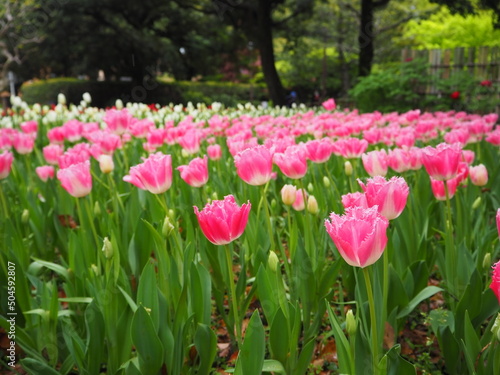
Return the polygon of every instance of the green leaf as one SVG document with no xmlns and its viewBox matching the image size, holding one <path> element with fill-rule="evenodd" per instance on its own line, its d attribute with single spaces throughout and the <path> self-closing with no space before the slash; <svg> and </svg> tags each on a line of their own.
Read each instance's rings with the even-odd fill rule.
<svg viewBox="0 0 500 375">
<path fill-rule="evenodd" d="M 296 345 L 297 343 L 290 343 L 289 327 L 289 323 L 283 313 L 282 309 L 278 308 L 270 327 L 269 336 L 269 341 L 270 349 L 272 357 L 282 363 L 286 363 L 290 350 L 290 345 Z"/>
<path fill-rule="evenodd" d="M 69 281 L 69 274 L 68 270 L 64 267 L 60 265 L 50 262 L 35 258 L 34 259 L 33 257 L 34 261 L 28 268 L 28 272 L 33 269 L 36 269 L 36 266 L 39 265 L 43 266 L 53 271 L 58 274 L 62 277 L 67 281 Z"/>
<path fill-rule="evenodd" d="M 404 359 L 400 355 L 400 346 L 399 344 L 392 347 L 384 356 L 379 363 L 379 369 L 383 374 L 394 375 L 416 375 L 416 367 Z"/>
<path fill-rule="evenodd" d="M 85 303 L 90 304 L 93 300 L 93 298 L 85 297 L 72 297 L 68 298 L 58 298 L 58 301 L 62 302 L 77 303 Z"/>
<path fill-rule="evenodd" d="M 274 290 L 272 286 L 268 276 L 265 270 L 263 265 L 261 265 L 258 270 L 256 279 L 257 285 L 257 291 L 261 305 L 263 309 L 267 321 L 272 322 L 279 306 L 278 302 L 275 297 Z"/>
<path fill-rule="evenodd" d="M 464 321 L 464 340 L 461 340 L 461 343 L 464 349 L 465 357 L 468 368 L 470 374 L 476 374 L 475 369 L 475 362 L 477 358 L 481 351 L 481 347 L 479 339 L 475 331 L 469 318 L 468 311 L 466 311 Z"/>
<path fill-rule="evenodd" d="M 409 303 L 397 316 L 397 320 L 403 318 L 412 312 L 420 302 L 443 290 L 444 289 L 434 286 L 428 286 L 418 293 Z"/>
<path fill-rule="evenodd" d="M 195 334 L 194 339 L 194 343 L 200 358 L 200 362 L 197 374 L 200 375 L 206 375 L 210 374 L 212 367 L 213 362 L 217 353 L 217 339 L 215 333 L 211 330 L 209 326 L 204 324 L 199 324 Z"/>
<path fill-rule="evenodd" d="M 265 351 L 265 332 L 257 309 L 252 315 L 247 329 L 242 347 L 239 353 L 235 368 L 235 373 L 245 375 L 261 375 L 264 361 Z"/>
<path fill-rule="evenodd" d="M 132 320 L 131 329 L 132 341 L 135 346 L 139 356 L 139 365 L 140 369 L 143 374 L 156 374 L 160 369 L 163 363 L 163 347 L 150 316 L 144 307 L 141 304 L 137 309 Z"/>
<path fill-rule="evenodd" d="M 158 332 L 159 326 L 159 306 L 157 290 L 157 286 L 156 275 L 154 266 L 150 260 L 145 266 L 141 274 L 139 282 L 137 297 L 137 304 L 142 305 L 147 308 L 152 321 L 155 328 L 155 332 Z"/>
<path fill-rule="evenodd" d="M 341 328 L 336 315 L 333 312 L 330 306 L 326 300 L 327 308 L 329 319 L 332 325 L 332 330 L 335 337 L 336 344 L 337 350 L 337 355 L 339 363 L 339 368 L 341 373 L 350 374 L 354 374 L 354 369 L 352 369 L 352 355 L 349 342 L 346 336 Z"/>
<path fill-rule="evenodd" d="M 299 356 L 296 369 L 294 371 L 294 375 L 301 375 L 305 374 L 308 367 L 311 361 L 312 355 L 314 350 L 315 342 L 314 338 L 312 338 L 304 345 Z"/>
<path fill-rule="evenodd" d="M 105 338 L 105 325 L 103 316 L 95 301 L 91 302 L 85 310 L 85 323 L 87 334 L 87 341 L 85 354 L 86 370 L 91 374 L 97 374 L 100 370 L 100 366 L 102 362 L 105 345 L 104 346 Z"/>
<path fill-rule="evenodd" d="M 265 360 L 263 365 L 262 372 L 272 372 L 276 374 L 281 374 L 286 375 L 286 371 L 281 362 L 274 360 Z"/>
<path fill-rule="evenodd" d="M 134 313 L 137 309 L 137 305 L 130 296 L 127 292 L 118 285 L 119 286 L 117 286 L 120 291 L 131 308 Z"/>
<path fill-rule="evenodd" d="M 192 263 L 190 268 L 191 282 L 191 287 L 188 291 L 190 296 L 191 303 L 197 323 L 210 324 L 211 304 L 211 297 L 210 293 L 211 289 L 211 283 L 210 276 L 204 267 L 198 264 Z"/>
<path fill-rule="evenodd" d="M 49 366 L 45 363 L 41 361 L 34 359 L 29 358 L 25 358 L 20 361 L 20 362 L 22 366 L 29 374 L 36 375 L 44 374 L 45 375 L 61 375 L 57 371 Z"/>
</svg>

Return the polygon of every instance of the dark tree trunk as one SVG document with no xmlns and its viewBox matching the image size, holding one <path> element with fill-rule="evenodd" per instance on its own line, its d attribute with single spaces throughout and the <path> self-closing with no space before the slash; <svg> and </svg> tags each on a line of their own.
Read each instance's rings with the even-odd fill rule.
<svg viewBox="0 0 500 375">
<path fill-rule="evenodd" d="M 358 76 L 363 77 L 369 75 L 371 71 L 372 64 L 374 53 L 374 31 L 373 33 L 374 6 L 372 0 L 361 0 L 361 8 L 360 31 L 358 38 L 359 47 L 360 49 L 359 53 Z"/>
<path fill-rule="evenodd" d="M 382 7 L 388 4 L 390 0 L 380 0 L 376 1 L 372 0 L 361 0 L 360 32 L 358 37 L 358 41 L 360 50 L 359 54 L 358 75 L 361 77 L 369 75 L 371 71 L 374 55 L 374 41 L 375 37 L 374 26 L 374 11 L 378 8 Z"/>
<path fill-rule="evenodd" d="M 273 45 L 271 9 L 271 2 L 267 0 L 258 0 L 257 19 L 256 41 L 260 54 L 262 68 L 267 87 L 269 91 L 270 98 L 273 102 L 274 105 L 286 105 L 286 95 L 277 71 L 275 65 L 275 59 Z"/>
</svg>

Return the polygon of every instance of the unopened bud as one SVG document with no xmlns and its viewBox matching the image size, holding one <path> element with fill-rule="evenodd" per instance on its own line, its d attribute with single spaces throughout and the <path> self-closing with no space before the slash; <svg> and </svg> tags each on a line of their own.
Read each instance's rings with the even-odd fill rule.
<svg viewBox="0 0 500 375">
<path fill-rule="evenodd" d="M 112 172 L 114 168 L 114 163 L 111 155 L 103 154 L 99 156 L 99 164 L 101 171 L 101 172 L 106 174 Z"/>
<path fill-rule="evenodd" d="M 90 104 L 92 99 L 91 100 L 91 95 L 87 92 L 86 91 L 83 95 L 83 100 L 88 104 Z"/>
<path fill-rule="evenodd" d="M 111 242 L 109 241 L 108 237 L 105 237 L 103 242 L 103 246 L 102 250 L 106 259 L 110 260 L 113 256 L 113 246 Z"/>
<path fill-rule="evenodd" d="M 346 161 L 344 164 L 345 173 L 347 176 L 351 176 L 353 173 L 353 169 L 352 165 L 350 161 Z"/>
<path fill-rule="evenodd" d="M 99 268 L 94 264 L 92 264 L 91 267 L 92 272 L 97 276 L 101 275 L 100 274 Z"/>
<path fill-rule="evenodd" d="M 24 209 L 22 213 L 21 220 L 23 224 L 27 224 L 29 220 L 29 211 L 28 209 Z"/>
<path fill-rule="evenodd" d="M 184 149 L 182 149 L 181 152 L 182 157 L 187 158 L 190 156 L 188 152 Z"/>
<path fill-rule="evenodd" d="M 489 269 L 491 266 L 491 253 L 487 252 L 489 253 L 486 253 L 483 259 L 482 265 L 483 269 Z"/>
<path fill-rule="evenodd" d="M 162 229 L 162 233 L 164 237 L 168 237 L 172 232 L 174 229 L 174 228 L 173 224 L 172 224 L 169 216 L 166 216 L 164 220 L 163 226 Z"/>
<path fill-rule="evenodd" d="M 481 197 L 477 197 L 473 203 L 472 208 L 473 210 L 477 209 L 480 205 L 482 200 Z"/>
<path fill-rule="evenodd" d="M 357 324 L 356 319 L 351 309 L 349 309 L 346 315 L 346 329 L 350 337 L 354 337 L 356 334 L 357 328 Z"/>
<path fill-rule="evenodd" d="M 66 105 L 67 102 L 66 99 L 65 95 L 63 93 L 59 93 L 57 97 L 58 104 L 65 105 Z"/>
<path fill-rule="evenodd" d="M 218 197 L 217 192 L 213 192 L 212 195 L 212 200 L 218 200 Z"/>
<path fill-rule="evenodd" d="M 279 261 L 279 260 L 275 252 L 271 250 L 268 259 L 268 265 L 271 271 L 273 272 L 277 272 Z"/>
<path fill-rule="evenodd" d="M 313 193 L 314 189 L 314 187 L 312 183 L 309 183 L 307 187 L 307 189 L 309 193 Z"/>
<path fill-rule="evenodd" d="M 282 200 L 285 205 L 291 205 L 295 202 L 296 196 L 296 192 L 297 190 L 295 186 L 287 184 L 288 185 L 284 185 L 281 191 Z"/>
<path fill-rule="evenodd" d="M 94 205 L 94 215 L 96 216 L 100 216 L 102 212 L 101 209 L 100 205 L 98 201 L 96 201 Z"/>
<path fill-rule="evenodd" d="M 116 109 L 120 110 L 123 109 L 124 105 L 122 100 L 121 99 L 117 99 L 115 102 L 115 105 Z"/>
<path fill-rule="evenodd" d="M 326 176 L 324 176 L 323 179 L 323 183 L 326 188 L 330 187 L 331 181 L 330 183 L 330 179 Z"/>
<path fill-rule="evenodd" d="M 271 208 L 275 208 L 277 205 L 277 203 L 276 199 L 273 198 L 271 201 Z"/>
<path fill-rule="evenodd" d="M 319 211 L 318 205 L 317 201 L 315 197 L 311 195 L 311 196 L 308 197 L 307 206 L 307 210 L 312 214 L 317 214 Z"/>
</svg>

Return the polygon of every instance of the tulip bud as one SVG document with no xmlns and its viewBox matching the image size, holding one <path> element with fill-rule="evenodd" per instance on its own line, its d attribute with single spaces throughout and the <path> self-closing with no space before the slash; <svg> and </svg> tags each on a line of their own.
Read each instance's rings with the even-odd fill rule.
<svg viewBox="0 0 500 375">
<path fill-rule="evenodd" d="M 94 264 L 92 264 L 91 267 L 92 272 L 97 276 L 101 275 L 100 274 L 100 271 L 98 267 Z"/>
<path fill-rule="evenodd" d="M 212 200 L 218 200 L 218 197 L 217 192 L 213 192 L 212 195 Z"/>
<path fill-rule="evenodd" d="M 57 97 L 58 104 L 65 105 L 66 105 L 67 102 L 66 99 L 65 95 L 63 93 L 59 93 Z"/>
<path fill-rule="evenodd" d="M 168 216 L 170 219 L 171 220 L 175 221 L 175 211 L 173 209 L 169 209 L 168 212 Z"/>
<path fill-rule="evenodd" d="M 307 210 L 312 214 L 317 214 L 319 211 L 318 205 L 317 201 L 315 197 L 311 195 L 311 196 L 308 197 L 307 206 Z"/>
<path fill-rule="evenodd" d="M 331 183 L 329 178 L 326 176 L 324 176 L 323 179 L 323 183 L 326 188 L 329 188 Z"/>
<path fill-rule="evenodd" d="M 98 160 L 101 171 L 101 172 L 106 174 L 112 172 L 114 168 L 114 163 L 112 157 L 109 155 L 103 154 L 101 155 L 100 155 Z"/>
<path fill-rule="evenodd" d="M 113 246 L 111 242 L 109 241 L 108 237 L 105 237 L 103 242 L 103 246 L 102 250 L 106 259 L 110 260 L 113 256 Z"/>
<path fill-rule="evenodd" d="M 276 199 L 273 198 L 271 201 L 271 208 L 275 208 L 277 205 L 277 203 Z"/>
<path fill-rule="evenodd" d="M 486 253 L 483 259 L 482 265 L 483 269 L 489 269 L 491 266 L 491 253 Z"/>
<path fill-rule="evenodd" d="M 115 102 L 115 107 L 119 110 L 123 109 L 124 105 L 122 100 L 121 99 L 117 99 Z"/>
<path fill-rule="evenodd" d="M 288 185 L 284 185 L 281 191 L 282 200 L 285 205 L 291 205 L 295 202 L 296 196 L 296 192 L 297 190 L 295 186 L 287 184 Z"/>
<path fill-rule="evenodd" d="M 473 202 L 472 209 L 474 210 L 478 208 L 480 206 L 481 202 L 481 197 L 479 197 Z"/>
<path fill-rule="evenodd" d="M 23 224 L 27 224 L 29 220 L 29 211 L 28 209 L 24 209 L 22 213 L 21 220 Z"/>
<path fill-rule="evenodd" d="M 102 212 L 100 206 L 99 202 L 97 200 L 94 205 L 94 215 L 96 216 L 100 216 Z"/>
<path fill-rule="evenodd" d="M 356 333 L 357 329 L 357 323 L 354 315 L 352 310 L 350 309 L 349 309 L 346 315 L 346 329 L 350 337 L 354 337 Z"/>
<path fill-rule="evenodd" d="M 307 187 L 307 190 L 310 192 L 308 193 L 313 193 L 314 189 L 314 187 L 312 183 L 309 183 Z"/>
<path fill-rule="evenodd" d="M 188 152 L 186 151 L 188 150 L 182 149 L 181 152 L 182 157 L 184 158 L 188 158 L 190 156 Z"/>
<path fill-rule="evenodd" d="M 271 271 L 275 273 L 276 273 L 278 268 L 279 260 L 275 252 L 271 250 L 268 259 L 268 265 Z"/>
<path fill-rule="evenodd" d="M 347 176 L 351 176 L 353 173 L 353 169 L 352 165 L 350 161 L 346 161 L 344 164 L 345 173 Z"/>
<path fill-rule="evenodd" d="M 169 216 L 166 216 L 164 220 L 163 226 L 162 229 L 162 233 L 164 237 L 168 237 L 172 232 L 174 229 L 174 227 L 170 220 Z"/>
<path fill-rule="evenodd" d="M 88 104 L 92 103 L 91 102 L 91 95 L 87 92 L 86 91 L 83 95 L 83 100 Z"/>
</svg>

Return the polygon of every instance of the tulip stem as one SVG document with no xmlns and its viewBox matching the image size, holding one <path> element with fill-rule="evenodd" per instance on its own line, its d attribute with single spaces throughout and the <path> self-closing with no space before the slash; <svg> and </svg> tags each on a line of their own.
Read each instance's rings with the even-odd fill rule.
<svg viewBox="0 0 500 375">
<path fill-rule="evenodd" d="M 261 185 L 262 191 L 261 202 L 263 199 L 264 203 L 267 225 L 269 233 L 271 245 L 271 250 L 275 251 L 276 249 L 272 227 L 269 206 L 267 198 L 267 192 L 268 184 L 270 183 L 268 183 L 264 185 Z M 259 206 L 260 208 L 260 203 Z"/>
<path fill-rule="evenodd" d="M 86 202 L 85 207 L 90 225 L 94 238 L 96 244 L 96 248 L 99 249 L 100 245 L 100 243 L 94 223 L 91 206 L 90 199 L 90 195 L 88 198 L 84 198 Z"/>
<path fill-rule="evenodd" d="M 314 269 L 315 269 L 317 264 L 316 253 L 315 249 L 313 249 L 310 230 L 311 226 L 309 215 L 307 208 L 307 200 L 306 193 L 302 179 L 298 179 L 298 183 L 302 193 L 304 205 L 304 229 L 305 237 L 306 251 L 310 258 Z"/>
<path fill-rule="evenodd" d="M 2 185 L 0 183 L 0 199 L 2 204 L 3 210 L 3 220 L 7 220 L 8 216 L 9 217 L 8 213 L 8 209 L 7 206 L 3 189 Z"/>
<path fill-rule="evenodd" d="M 445 249 L 445 256 L 447 268 L 446 273 L 449 279 L 449 284 L 452 294 L 458 294 L 456 276 L 456 269 L 457 265 L 454 242 L 453 233 L 453 227 L 451 207 L 450 201 L 449 192 L 447 181 L 444 181 L 444 185 L 446 200 L 446 210 L 447 214 L 446 225 L 447 239 Z"/>
<path fill-rule="evenodd" d="M 378 359 L 378 352 L 379 346 L 377 330 L 375 310 L 375 305 L 369 271 L 367 268 L 362 268 L 365 280 L 368 299 L 369 304 L 371 327 L 372 348 L 373 372 L 375 374 L 379 374 Z"/>
<path fill-rule="evenodd" d="M 241 325 L 239 320 L 239 314 L 234 279 L 235 279 L 233 270 L 232 265 L 232 252 L 228 244 L 224 245 L 226 257 L 228 271 L 230 290 L 229 296 L 228 296 L 231 301 L 234 319 L 233 335 L 235 333 L 238 349 L 241 349 L 242 345 L 242 340 Z"/>
</svg>

